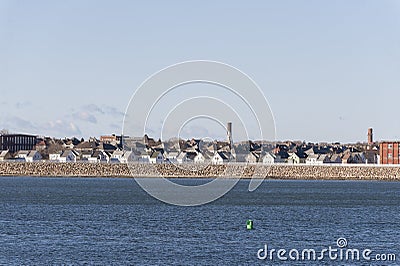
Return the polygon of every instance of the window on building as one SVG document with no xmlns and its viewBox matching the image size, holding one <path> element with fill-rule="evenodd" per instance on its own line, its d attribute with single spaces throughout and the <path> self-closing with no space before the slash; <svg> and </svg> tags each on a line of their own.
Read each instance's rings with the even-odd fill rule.
<svg viewBox="0 0 400 266">
<path fill-rule="evenodd" d="M 392 149 L 393 148 L 392 144 L 388 144 L 388 149 Z"/>
<path fill-rule="evenodd" d="M 390 152 L 388 155 L 388 159 L 389 157 L 390 159 L 393 158 L 392 154 Z"/>
</svg>

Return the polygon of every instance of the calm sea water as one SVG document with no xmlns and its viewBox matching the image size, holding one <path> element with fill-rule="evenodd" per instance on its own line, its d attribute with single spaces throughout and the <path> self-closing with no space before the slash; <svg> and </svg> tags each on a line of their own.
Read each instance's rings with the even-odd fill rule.
<svg viewBox="0 0 400 266">
<path fill-rule="evenodd" d="M 397 255 L 397 262 L 382 262 L 326 261 L 313 264 L 338 265 L 400 265 L 400 183 L 336 181 L 266 181 L 254 192 L 247 192 L 248 181 L 240 181 L 234 189 L 222 198 L 210 204 L 198 207 L 180 207 L 167 205 L 147 196 L 133 179 L 2 177 L 0 183 L 0 264 L 35 265 L 39 264 L 154 265 L 267 265 L 275 264 L 310 265 L 311 261 L 295 262 L 265 261 L 257 259 L 257 251 L 267 244 L 269 248 L 281 249 L 303 249 L 310 248 L 321 250 L 330 246 L 336 247 L 336 241 L 340 236 L 347 239 L 349 248 L 371 249 L 376 253 L 393 253 Z M 245 230 L 246 219 L 253 219 L 255 230 Z M 188 178 L 184 183 L 193 185 L 202 181 Z"/>
</svg>

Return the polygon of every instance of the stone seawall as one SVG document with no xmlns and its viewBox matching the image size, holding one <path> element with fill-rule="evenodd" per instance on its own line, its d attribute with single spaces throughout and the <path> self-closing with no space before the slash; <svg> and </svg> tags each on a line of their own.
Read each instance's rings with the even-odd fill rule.
<svg viewBox="0 0 400 266">
<path fill-rule="evenodd" d="M 91 163 L 62 163 L 40 162 L 31 163 L 19 162 L 0 162 L 0 176 L 26 176 L 71 177 L 156 177 L 160 176 L 169 177 L 238 177 L 249 178 L 253 176 L 260 178 L 287 179 L 319 179 L 342 180 L 373 180 L 400 181 L 400 167 L 355 165 L 349 166 L 338 165 L 332 166 L 290 165 L 274 165 L 270 166 L 260 165 L 241 165 L 239 164 L 227 167 L 226 165 L 192 165 L 176 166 L 172 164 L 160 164 L 156 165 L 144 164 L 133 164 L 129 167 L 125 164 Z"/>
</svg>

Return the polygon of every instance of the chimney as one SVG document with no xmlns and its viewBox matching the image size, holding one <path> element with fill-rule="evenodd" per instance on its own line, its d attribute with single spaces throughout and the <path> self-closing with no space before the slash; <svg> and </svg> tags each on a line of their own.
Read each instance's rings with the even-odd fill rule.
<svg viewBox="0 0 400 266">
<path fill-rule="evenodd" d="M 232 122 L 228 122 L 227 125 L 227 140 L 229 144 L 230 148 L 232 148 L 232 143 L 233 145 L 232 138 Z"/>
<path fill-rule="evenodd" d="M 373 128 L 369 128 L 368 131 L 368 143 L 369 145 L 373 144 Z"/>
</svg>

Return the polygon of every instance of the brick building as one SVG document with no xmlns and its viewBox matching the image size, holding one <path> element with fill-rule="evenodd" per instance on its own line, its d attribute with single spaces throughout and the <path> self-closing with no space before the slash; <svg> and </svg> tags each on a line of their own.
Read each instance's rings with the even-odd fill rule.
<svg viewBox="0 0 400 266">
<path fill-rule="evenodd" d="M 31 150 L 35 149 L 37 138 L 36 136 L 21 134 L 7 134 L 3 135 L 0 135 L 0 150 L 8 150 L 11 152 L 16 152 L 22 150 Z"/>
<path fill-rule="evenodd" d="M 108 136 L 100 136 L 100 141 L 106 143 L 116 143 L 117 141 L 117 136 L 113 134 L 114 135 Z"/>
<path fill-rule="evenodd" d="M 395 141 L 391 142 L 387 141 L 385 141 L 380 143 L 380 163 L 383 164 L 400 164 L 400 148 L 399 150 L 400 145 L 400 141 Z"/>
</svg>

